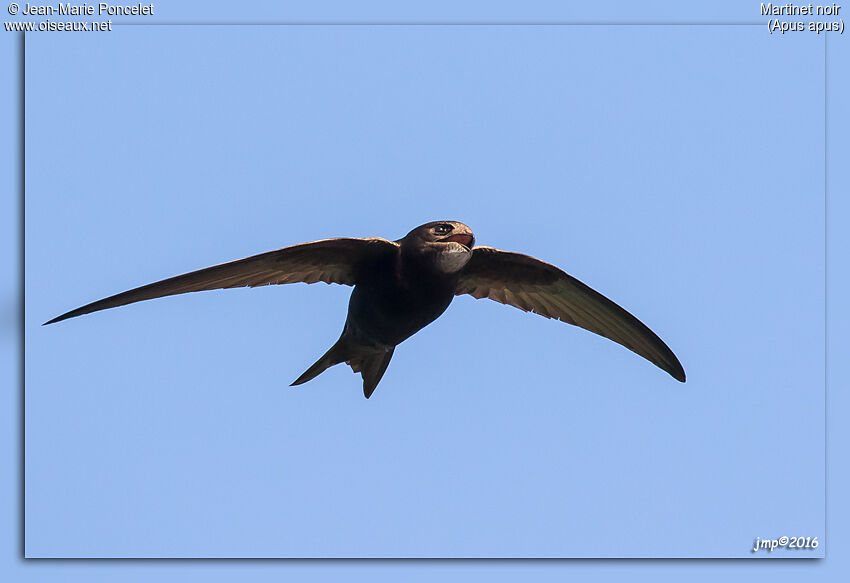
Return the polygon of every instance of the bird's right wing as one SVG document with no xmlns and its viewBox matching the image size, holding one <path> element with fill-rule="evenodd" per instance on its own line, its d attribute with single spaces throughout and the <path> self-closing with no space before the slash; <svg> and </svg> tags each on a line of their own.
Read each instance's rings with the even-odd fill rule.
<svg viewBox="0 0 850 583">
<path fill-rule="evenodd" d="M 188 273 L 130 290 L 83 306 L 50 320 L 48 324 L 97 311 L 155 298 L 183 293 L 224 288 L 249 287 L 300 282 L 309 283 L 322 282 L 355 285 L 364 269 L 396 253 L 399 244 L 382 238 L 334 238 L 296 245 Z"/>
<path fill-rule="evenodd" d="M 681 382 L 685 382 L 685 373 L 676 356 L 660 338 L 634 316 L 598 292 L 554 266 L 524 254 L 503 251 L 488 247 L 473 247 L 473 256 L 461 272 L 456 294 L 468 294 L 478 299 L 486 298 L 578 326 L 621 344 L 659 367 Z"/>
</svg>

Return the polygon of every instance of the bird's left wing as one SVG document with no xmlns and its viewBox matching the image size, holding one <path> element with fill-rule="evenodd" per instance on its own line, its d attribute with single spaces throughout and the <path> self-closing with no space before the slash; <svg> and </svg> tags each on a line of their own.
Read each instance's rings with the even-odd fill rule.
<svg viewBox="0 0 850 583">
<path fill-rule="evenodd" d="M 334 238 L 296 245 L 188 273 L 130 290 L 83 306 L 44 323 L 49 324 L 88 313 L 150 299 L 183 293 L 224 288 L 249 287 L 300 282 L 308 283 L 323 282 L 350 285 L 356 285 L 363 270 L 397 252 L 398 244 L 382 238 Z"/>
<path fill-rule="evenodd" d="M 634 316 L 610 300 L 556 267 L 527 255 L 503 251 L 488 247 L 475 247 L 470 260 L 461 272 L 456 294 L 469 294 L 478 299 L 486 298 L 578 326 L 615 341 L 655 364 L 681 382 L 685 382 L 685 373 L 676 356 L 660 338 Z"/>
</svg>

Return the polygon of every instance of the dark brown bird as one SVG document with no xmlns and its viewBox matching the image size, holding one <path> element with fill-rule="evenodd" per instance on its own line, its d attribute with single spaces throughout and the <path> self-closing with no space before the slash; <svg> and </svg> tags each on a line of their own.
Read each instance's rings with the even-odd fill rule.
<svg viewBox="0 0 850 583">
<path fill-rule="evenodd" d="M 354 286 L 343 331 L 339 339 L 323 356 L 291 384 L 299 385 L 312 379 L 331 366 L 344 362 L 362 375 L 364 395 L 369 398 L 385 372 L 396 346 L 439 317 L 456 295 L 469 294 L 476 298 L 487 298 L 584 328 L 617 342 L 684 382 L 686 374 L 675 355 L 657 335 L 623 308 L 552 265 L 526 255 L 475 245 L 471 228 L 456 221 L 436 221 L 417 227 L 396 242 L 381 238 L 334 238 L 296 245 L 166 279 L 100 300 L 58 316 L 46 324 L 109 308 L 160 297 L 204 290 L 300 282 L 313 283 L 320 281 Z"/>
</svg>

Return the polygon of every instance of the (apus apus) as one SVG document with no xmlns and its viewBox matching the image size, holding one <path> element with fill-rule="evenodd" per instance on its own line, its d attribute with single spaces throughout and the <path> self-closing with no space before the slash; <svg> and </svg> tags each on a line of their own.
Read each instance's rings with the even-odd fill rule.
<svg viewBox="0 0 850 583">
<path fill-rule="evenodd" d="M 354 286 L 343 331 L 339 339 L 326 353 L 291 384 L 299 385 L 312 379 L 331 366 L 344 362 L 362 375 L 364 395 L 369 398 L 385 372 L 396 346 L 439 317 L 456 295 L 469 294 L 476 298 L 487 298 L 584 328 L 617 342 L 663 369 L 676 379 L 685 382 L 685 372 L 675 355 L 655 333 L 623 308 L 556 267 L 527 255 L 474 245 L 472 229 L 457 221 L 436 221 L 417 227 L 396 242 L 381 238 L 333 238 L 296 245 L 170 278 L 96 301 L 50 320 L 49 324 L 88 313 L 150 299 L 182 293 L 227 288 L 320 281 Z"/>
</svg>

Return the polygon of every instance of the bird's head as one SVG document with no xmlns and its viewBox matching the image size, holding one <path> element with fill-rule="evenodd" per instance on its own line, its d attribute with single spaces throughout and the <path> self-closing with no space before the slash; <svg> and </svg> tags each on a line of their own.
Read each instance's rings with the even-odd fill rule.
<svg viewBox="0 0 850 583">
<path fill-rule="evenodd" d="M 400 242 L 407 251 L 432 257 L 438 270 L 447 273 L 455 273 L 464 267 L 471 257 L 472 248 L 475 240 L 472 230 L 465 224 L 455 221 L 436 221 L 419 226 L 408 233 Z"/>
</svg>

